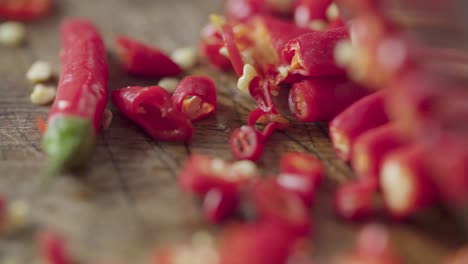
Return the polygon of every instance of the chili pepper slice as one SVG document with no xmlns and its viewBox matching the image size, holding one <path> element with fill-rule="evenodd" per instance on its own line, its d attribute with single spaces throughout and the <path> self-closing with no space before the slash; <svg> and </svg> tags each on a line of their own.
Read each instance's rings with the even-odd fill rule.
<svg viewBox="0 0 468 264">
<path fill-rule="evenodd" d="M 108 82 L 108 67 L 105 47 L 101 37 L 93 24 L 83 20 L 72 19 L 65 22 L 61 25 L 62 50 L 61 54 L 62 70 L 56 98 L 48 117 L 48 125 L 43 140 L 43 147 L 49 158 L 49 175 L 53 176 L 63 168 L 72 168 L 83 165 L 90 156 L 94 148 L 95 139 L 100 127 L 108 96 L 107 88 Z"/>
<path fill-rule="evenodd" d="M 52 6 L 53 2 L 52 0 L 7 0 L 0 2 L 0 19 L 13 20 L 26 21 L 30 21 L 38 19 L 43 17 L 48 14 Z"/>
<path fill-rule="evenodd" d="M 253 197 L 260 219 L 264 223 L 271 223 L 286 230 L 291 237 L 298 238 L 309 235 L 311 231 L 311 224 L 309 221 L 308 213 L 306 208 L 302 202 L 297 196 L 283 190 L 277 183 L 273 176 L 266 180 L 260 181 L 254 186 Z"/>
<path fill-rule="evenodd" d="M 235 213 L 237 209 L 239 202 L 239 195 L 236 191 L 232 192 L 225 189 L 222 190 L 218 189 L 212 189 L 204 196 L 203 203 L 203 210 L 205 218 L 208 222 L 213 223 L 218 223 L 223 221 Z"/>
<path fill-rule="evenodd" d="M 224 45 L 224 41 L 222 36 L 217 30 L 215 26 L 210 23 L 203 28 L 201 32 L 201 36 L 202 40 L 199 46 L 200 53 L 206 57 L 210 62 L 214 66 L 222 70 L 228 70 L 232 69 L 232 65 L 230 61 L 227 56 L 222 55 L 220 52 Z"/>
<path fill-rule="evenodd" d="M 71 264 L 75 262 L 71 258 L 66 251 L 65 246 L 65 242 L 63 238 L 51 232 L 43 231 L 39 236 L 38 244 L 39 252 L 42 258 L 46 263 L 57 264 Z"/>
<path fill-rule="evenodd" d="M 237 159 L 242 160 L 247 159 L 245 160 L 257 161 L 260 159 L 262 154 L 264 150 L 264 143 L 265 139 L 264 136 L 253 127 L 251 126 L 242 126 L 234 131 L 231 136 L 230 140 L 231 150 L 233 154 Z"/>
<path fill-rule="evenodd" d="M 112 91 L 112 101 L 125 116 L 134 122 L 144 130 L 149 135 L 155 140 L 168 141 L 190 141 L 193 135 L 193 129 L 192 124 L 189 119 L 179 112 L 173 107 L 171 96 L 166 90 L 158 86 L 145 87 L 133 86 Z"/>
<path fill-rule="evenodd" d="M 345 71 L 335 64 L 334 55 L 334 50 L 337 43 L 350 37 L 347 28 L 338 28 L 327 31 L 308 33 L 290 41 L 283 50 L 282 55 L 282 59 L 287 66 L 290 74 L 308 77 L 341 76 L 345 76 Z"/>
<path fill-rule="evenodd" d="M 213 80 L 205 76 L 189 76 L 182 80 L 174 92 L 172 97 L 173 103 L 176 109 L 184 114 L 193 121 L 197 121 L 206 118 L 215 112 L 217 105 L 216 88 Z"/>
<path fill-rule="evenodd" d="M 265 139 L 269 138 L 276 130 L 283 130 L 289 128 L 289 121 L 278 113 L 275 109 L 270 113 L 266 113 L 260 108 L 256 108 L 249 114 L 248 121 L 248 125 L 254 127 L 259 124 L 264 124 L 265 126 L 262 133 Z"/>
<path fill-rule="evenodd" d="M 156 78 L 171 76 L 176 76 L 182 74 L 182 69 L 165 54 L 157 48 L 146 45 L 128 37 L 122 36 L 118 36 L 115 41 L 119 59 L 122 65 L 128 73 L 137 76 Z"/>
</svg>

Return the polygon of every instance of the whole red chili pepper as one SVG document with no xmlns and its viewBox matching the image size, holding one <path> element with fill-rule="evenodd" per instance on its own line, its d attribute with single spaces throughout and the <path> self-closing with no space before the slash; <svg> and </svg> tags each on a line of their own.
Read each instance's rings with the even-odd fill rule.
<svg viewBox="0 0 468 264">
<path fill-rule="evenodd" d="M 112 91 L 112 101 L 124 115 L 138 125 L 155 140 L 170 141 L 190 141 L 193 134 L 193 129 L 191 121 L 183 114 L 177 111 L 173 106 L 170 94 L 164 89 L 157 86 L 147 87 L 146 88 L 135 86 Z"/>
<path fill-rule="evenodd" d="M 217 107 L 217 97 L 215 84 L 211 79 L 205 76 L 188 76 L 181 81 L 172 96 L 173 103 L 176 109 L 187 116 L 193 121 L 197 121 L 205 118 L 214 113 Z"/>
<path fill-rule="evenodd" d="M 334 50 L 337 43 L 341 41 L 349 38 L 348 28 L 336 28 L 329 31 L 308 33 L 290 41 L 285 47 L 282 53 L 282 59 L 289 69 L 289 74 L 294 75 L 300 75 L 306 77 L 341 76 L 345 75 L 345 71 L 336 65 L 334 57 Z"/>
<path fill-rule="evenodd" d="M 158 48 L 148 46 L 133 39 L 123 36 L 116 37 L 117 50 L 119 59 L 126 71 L 130 74 L 138 76 L 157 78 L 171 76 L 176 76 L 182 73 L 182 69 Z"/>
<path fill-rule="evenodd" d="M 82 165 L 90 156 L 94 148 L 95 137 L 100 127 L 108 96 L 108 72 L 107 55 L 103 41 L 94 25 L 84 20 L 72 19 L 63 23 L 61 28 L 62 44 L 63 45 L 61 54 L 62 70 L 56 98 L 49 115 L 47 128 L 43 140 L 43 147 L 49 158 L 49 175 L 55 175 L 64 167 L 71 168 Z"/>
<path fill-rule="evenodd" d="M 258 161 L 263 153 L 264 149 L 264 145 L 265 137 L 252 126 L 242 126 L 234 131 L 231 136 L 230 140 L 231 150 L 233 154 L 236 158 L 240 160 L 245 160 Z"/>
<path fill-rule="evenodd" d="M 52 6 L 53 0 L 7 0 L 5 1 L 0 1 L 0 19 L 25 21 L 29 21 L 38 19 L 46 15 L 50 10 Z"/>
</svg>

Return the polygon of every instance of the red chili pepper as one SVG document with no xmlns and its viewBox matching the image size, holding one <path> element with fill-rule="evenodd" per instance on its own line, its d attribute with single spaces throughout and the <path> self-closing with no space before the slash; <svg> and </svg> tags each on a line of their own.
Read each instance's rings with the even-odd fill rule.
<svg viewBox="0 0 468 264">
<path fill-rule="evenodd" d="M 367 260 L 365 263 L 395 264 L 401 264 L 402 262 L 398 256 L 395 252 L 392 243 L 388 230 L 383 226 L 376 224 L 368 224 L 359 231 L 353 250 L 355 255 Z"/>
<path fill-rule="evenodd" d="M 213 223 L 218 223 L 223 221 L 234 214 L 237 210 L 239 202 L 239 195 L 236 191 L 232 192 L 228 191 L 225 189 L 222 190 L 218 189 L 212 189 L 204 196 L 203 203 L 203 209 L 204 215 L 208 222 Z"/>
<path fill-rule="evenodd" d="M 375 206 L 374 202 L 375 196 L 377 189 L 377 183 L 374 181 L 362 181 L 358 182 L 353 182 L 347 183 L 339 187 L 334 196 L 334 202 L 333 204 L 336 215 L 344 219 L 349 220 L 361 220 L 367 218 L 371 216 L 375 213 Z"/>
<path fill-rule="evenodd" d="M 256 108 L 249 114 L 248 121 L 248 125 L 254 127 L 258 124 L 264 124 L 265 126 L 262 132 L 265 139 L 269 138 L 275 130 L 279 129 L 281 130 L 289 128 L 289 121 L 282 116 L 282 115 L 278 113 L 274 110 L 273 112 L 269 113 L 264 112 L 261 108 Z"/>
<path fill-rule="evenodd" d="M 185 116 L 173 107 L 171 96 L 167 91 L 162 88 L 157 86 L 143 87 L 134 86 L 112 91 L 112 101 L 125 116 L 134 122 L 144 130 L 149 135 L 155 140 L 168 141 L 190 141 L 193 135 L 193 129 L 191 121 Z"/>
<path fill-rule="evenodd" d="M 290 41 L 285 47 L 282 53 L 282 59 L 289 69 L 289 74 L 294 75 L 300 75 L 306 77 L 341 76 L 345 75 L 345 71 L 335 64 L 334 53 L 335 45 L 339 42 L 349 38 L 349 34 L 347 28 L 338 28 L 327 31 L 308 33 Z"/>
<path fill-rule="evenodd" d="M 307 210 L 300 199 L 295 195 L 285 191 L 278 185 L 274 177 L 268 179 L 263 181 L 259 181 L 255 186 L 253 192 L 253 197 L 261 222 L 265 223 L 269 223 L 286 230 L 289 235 L 294 238 L 300 238 L 309 235 L 311 231 L 311 225 Z"/>
<path fill-rule="evenodd" d="M 371 93 L 368 89 L 350 81 L 344 78 L 316 78 L 302 81 L 293 85 L 289 94 L 289 106 L 293 114 L 299 121 L 306 122 L 329 121 L 355 102 Z"/>
<path fill-rule="evenodd" d="M 323 180 L 325 169 L 322 163 L 315 156 L 305 153 L 290 152 L 283 155 L 280 162 L 280 174 L 277 179 L 278 184 L 283 188 L 299 196 L 303 201 L 306 206 L 311 206 L 317 190 Z"/>
<path fill-rule="evenodd" d="M 220 54 L 220 50 L 224 47 L 224 41 L 222 36 L 217 30 L 215 26 L 211 24 L 208 24 L 202 29 L 201 34 L 202 39 L 199 47 L 200 53 L 208 59 L 212 65 L 222 70 L 228 70 L 232 69 L 232 65 L 229 59 L 225 55 Z"/>
<path fill-rule="evenodd" d="M 49 166 L 49 175 L 55 175 L 64 167 L 71 168 L 83 165 L 89 158 L 94 148 L 95 139 L 100 127 L 108 97 L 108 71 L 107 56 L 104 44 L 95 26 L 86 21 L 73 19 L 65 22 L 61 28 L 62 43 L 63 47 L 61 54 L 62 70 L 56 98 L 49 114 L 47 128 L 43 140 L 43 146 L 50 159 Z"/>
<path fill-rule="evenodd" d="M 50 232 L 42 232 L 39 236 L 38 249 L 42 259 L 45 263 L 54 264 L 71 264 L 75 262 L 71 258 L 66 251 L 65 246 L 65 242 L 62 238 L 55 234 Z"/>
<path fill-rule="evenodd" d="M 389 118 L 386 113 L 384 104 L 385 96 L 385 91 L 380 91 L 378 92 L 363 98 L 353 104 L 344 111 L 334 118 L 330 124 L 330 136 L 337 155 L 342 159 L 346 161 L 351 160 L 352 148 L 357 137 L 368 130 L 387 124 L 389 122 Z"/>
<path fill-rule="evenodd" d="M 269 264 L 283 264 L 287 262 L 288 257 L 291 253 L 295 240 L 290 238 L 286 231 L 274 225 L 268 225 L 261 223 L 247 225 L 247 224 L 230 227 L 222 234 L 219 252 L 219 264 L 238 264 L 242 263 Z"/>
<path fill-rule="evenodd" d="M 240 52 L 239 48 L 237 44 L 237 40 L 232 27 L 230 24 L 226 23 L 223 25 L 221 25 L 223 40 L 224 38 L 225 45 L 228 51 L 229 58 L 235 71 L 238 76 L 242 76 L 243 74 L 244 61 Z"/>
<path fill-rule="evenodd" d="M 265 139 L 264 136 L 253 127 L 251 126 L 242 126 L 234 131 L 231 136 L 230 140 L 231 150 L 233 154 L 236 158 L 240 160 L 245 160 L 258 161 L 263 153 L 264 149 L 264 143 Z"/>
<path fill-rule="evenodd" d="M 294 14 L 295 22 L 298 26 L 305 27 L 309 27 L 310 22 L 314 20 L 318 20 L 318 19 L 326 21 L 327 20 L 326 13 L 327 9 L 334 0 L 299 0 L 295 8 Z"/>
<path fill-rule="evenodd" d="M 394 123 L 389 123 L 389 124 L 370 130 L 364 133 L 357 138 L 353 147 L 352 162 L 352 166 L 354 171 L 359 178 L 363 180 L 373 180 L 378 182 L 379 178 L 379 174 L 381 167 L 383 158 L 390 152 L 405 145 L 409 142 L 402 134 Z"/>
<path fill-rule="evenodd" d="M 128 73 L 133 75 L 154 78 L 158 78 L 170 76 L 176 76 L 182 74 L 182 69 L 158 48 L 149 46 L 127 37 L 123 36 L 120 36 L 115 39 L 117 49 L 118 57 L 122 65 Z"/>
<path fill-rule="evenodd" d="M 8 0 L 4 1 L 0 1 L 0 19 L 5 20 L 9 20 L 30 21 L 38 19 L 43 17 L 48 14 L 52 6 L 53 2 L 52 0 Z"/>
<path fill-rule="evenodd" d="M 203 76 L 189 76 L 182 80 L 174 92 L 172 97 L 173 103 L 176 109 L 184 114 L 193 121 L 197 121 L 206 118 L 216 110 L 217 105 L 216 88 L 214 83 L 210 78 Z"/>
<path fill-rule="evenodd" d="M 233 164 L 231 164 L 219 159 L 215 159 L 202 155 L 190 155 L 178 177 L 181 188 L 188 192 L 198 195 L 206 195 L 210 190 L 215 189 L 222 190 L 231 193 L 237 191 L 239 187 L 245 184 L 249 181 L 257 177 L 256 172 L 246 172 L 233 169 Z"/>
</svg>

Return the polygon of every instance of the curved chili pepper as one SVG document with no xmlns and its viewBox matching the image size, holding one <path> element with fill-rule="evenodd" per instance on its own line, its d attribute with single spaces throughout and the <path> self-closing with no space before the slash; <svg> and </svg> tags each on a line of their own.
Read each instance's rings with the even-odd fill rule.
<svg viewBox="0 0 468 264">
<path fill-rule="evenodd" d="M 6 1 L 0 1 L 0 19 L 12 20 L 27 21 L 35 20 L 43 17 L 48 14 L 52 6 L 53 0 L 8 0 Z"/>
<path fill-rule="evenodd" d="M 119 59 L 122 65 L 128 73 L 133 75 L 147 77 L 157 78 L 171 76 L 176 76 L 182 73 L 182 69 L 158 48 L 148 46 L 133 39 L 124 36 L 120 36 L 115 39 Z"/>
<path fill-rule="evenodd" d="M 289 68 L 289 72 L 292 76 L 296 74 L 306 77 L 342 76 L 345 76 L 345 71 L 336 65 L 334 57 L 334 50 L 337 43 L 343 40 L 348 39 L 349 35 L 347 28 L 338 28 L 327 31 L 308 33 L 290 41 L 285 47 L 282 53 L 282 58 L 284 62 Z"/>
<path fill-rule="evenodd" d="M 265 112 L 260 108 L 256 108 L 249 114 L 248 121 L 248 125 L 254 127 L 258 124 L 266 124 L 262 132 L 265 139 L 269 138 L 275 130 L 283 130 L 289 128 L 289 121 L 280 114 L 275 110 L 269 113 Z"/>
<path fill-rule="evenodd" d="M 193 135 L 193 129 L 192 124 L 188 118 L 174 108 L 170 94 L 164 89 L 157 86 L 147 87 L 146 88 L 135 86 L 112 91 L 112 101 L 124 115 L 141 127 L 146 133 L 156 140 L 169 141 L 190 141 Z"/>
<path fill-rule="evenodd" d="M 89 159 L 94 148 L 95 139 L 100 127 L 108 96 L 108 67 L 104 43 L 95 26 L 84 20 L 71 19 L 65 22 L 61 28 L 62 43 L 63 47 L 61 54 L 62 70 L 56 98 L 48 117 L 48 125 L 43 140 L 43 147 L 49 158 L 49 175 L 54 176 L 64 167 L 71 168 L 83 165 L 85 161 Z"/>
<path fill-rule="evenodd" d="M 216 109 L 217 105 L 216 88 L 214 83 L 210 78 L 203 76 L 189 76 L 182 80 L 174 92 L 172 98 L 175 108 L 180 112 L 184 114 L 193 121 L 197 121 L 205 118 L 212 114 Z"/>
<path fill-rule="evenodd" d="M 240 160 L 245 160 L 258 161 L 263 153 L 264 149 L 264 143 L 265 139 L 264 136 L 253 127 L 251 126 L 242 126 L 234 131 L 231 136 L 230 140 L 231 150 L 233 154 L 236 158 Z"/>
</svg>

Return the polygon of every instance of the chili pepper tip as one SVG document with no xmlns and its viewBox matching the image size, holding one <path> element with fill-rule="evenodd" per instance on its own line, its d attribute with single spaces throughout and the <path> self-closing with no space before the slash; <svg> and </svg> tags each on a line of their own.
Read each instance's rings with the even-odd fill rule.
<svg viewBox="0 0 468 264">
<path fill-rule="evenodd" d="M 48 185 L 50 180 L 51 179 L 56 176 L 64 169 L 71 169 L 79 167 L 85 163 L 90 157 L 95 145 L 95 136 L 92 124 L 89 120 L 80 117 L 60 116 L 55 116 L 49 123 L 43 139 L 43 147 L 49 158 L 47 173 L 43 180 L 44 180 L 44 184 Z"/>
</svg>

